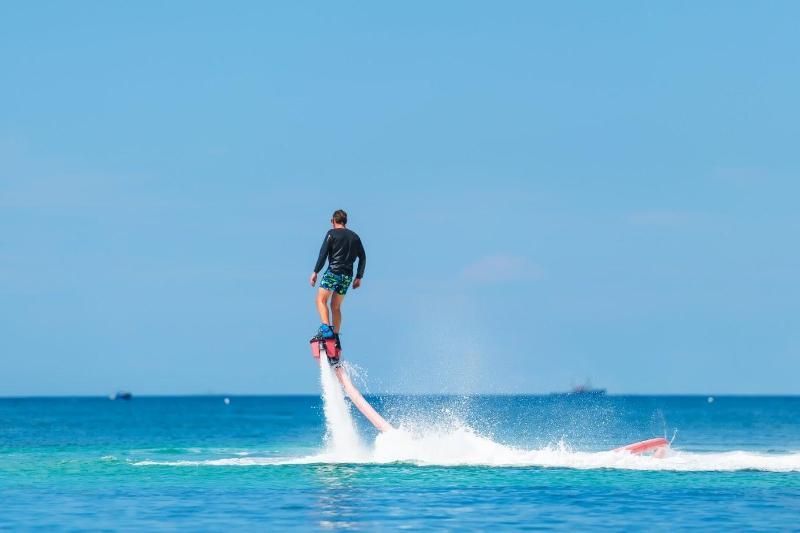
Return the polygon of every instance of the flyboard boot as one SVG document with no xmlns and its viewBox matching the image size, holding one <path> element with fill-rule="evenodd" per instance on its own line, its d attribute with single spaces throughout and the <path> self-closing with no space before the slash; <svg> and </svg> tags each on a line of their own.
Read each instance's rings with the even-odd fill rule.
<svg viewBox="0 0 800 533">
<path fill-rule="evenodd" d="M 324 354 L 330 365 L 336 368 L 341 367 L 341 346 L 338 334 L 334 333 L 331 327 L 327 323 L 320 326 L 318 333 L 310 340 L 312 356 L 318 359 Z"/>
</svg>

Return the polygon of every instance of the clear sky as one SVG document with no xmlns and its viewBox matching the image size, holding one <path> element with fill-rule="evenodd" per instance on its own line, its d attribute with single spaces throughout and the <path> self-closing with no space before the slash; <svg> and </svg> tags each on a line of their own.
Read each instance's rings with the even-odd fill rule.
<svg viewBox="0 0 800 533">
<path fill-rule="evenodd" d="M 306 343 L 319 324 L 307 280 L 333 209 L 345 208 L 369 255 L 363 287 L 347 296 L 343 337 L 346 357 L 363 368 L 372 392 L 551 392 L 588 378 L 615 393 L 800 393 L 800 180 L 800 71 L 799 4 L 795 2 L 154 2 L 8 2 L 0 3 L 0 395 L 105 394 L 123 388 L 139 394 L 316 392 L 319 380 Z"/>
</svg>

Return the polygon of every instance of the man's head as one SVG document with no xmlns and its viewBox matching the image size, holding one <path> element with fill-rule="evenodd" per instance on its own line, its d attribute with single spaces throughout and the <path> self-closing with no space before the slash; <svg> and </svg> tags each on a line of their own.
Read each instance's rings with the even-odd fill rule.
<svg viewBox="0 0 800 533">
<path fill-rule="evenodd" d="M 332 216 L 331 222 L 336 225 L 346 226 L 347 222 L 347 213 L 343 210 L 339 209 L 334 212 Z"/>
</svg>

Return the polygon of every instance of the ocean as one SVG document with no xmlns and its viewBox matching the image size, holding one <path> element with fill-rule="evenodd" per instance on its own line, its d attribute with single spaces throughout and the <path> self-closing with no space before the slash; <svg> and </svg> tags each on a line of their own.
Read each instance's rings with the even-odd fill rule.
<svg viewBox="0 0 800 533">
<path fill-rule="evenodd" d="M 707 529 L 800 530 L 800 397 L 672 396 L 366 396 L 398 430 L 379 435 L 343 397 L 336 397 L 328 382 L 324 400 L 319 396 L 229 396 L 163 397 L 135 397 L 129 401 L 100 398 L 0 398 L 0 529 L 22 530 L 37 528 L 62 529 L 320 530 L 565 529 Z M 656 435 L 674 439 L 671 452 L 664 458 L 634 456 L 608 450 Z"/>
</svg>

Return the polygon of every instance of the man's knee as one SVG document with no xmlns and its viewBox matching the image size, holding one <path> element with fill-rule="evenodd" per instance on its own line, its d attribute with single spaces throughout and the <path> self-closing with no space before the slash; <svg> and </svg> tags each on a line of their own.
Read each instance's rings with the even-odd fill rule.
<svg viewBox="0 0 800 533">
<path fill-rule="evenodd" d="M 342 300 L 338 298 L 333 298 L 331 302 L 331 309 L 335 311 L 339 311 L 341 308 Z"/>
</svg>

